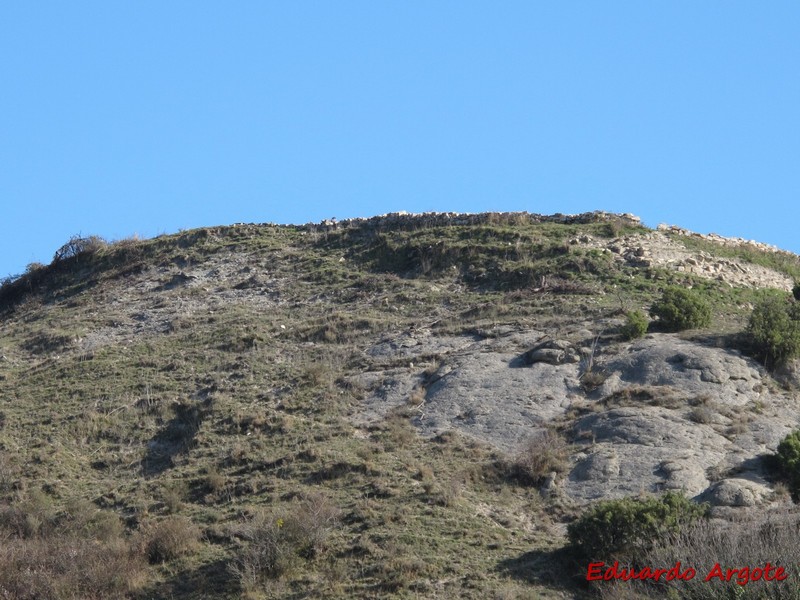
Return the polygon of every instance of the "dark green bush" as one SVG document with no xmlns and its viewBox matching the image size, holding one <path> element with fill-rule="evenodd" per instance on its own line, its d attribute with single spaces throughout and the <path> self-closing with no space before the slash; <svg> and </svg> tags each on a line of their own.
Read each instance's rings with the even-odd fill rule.
<svg viewBox="0 0 800 600">
<path fill-rule="evenodd" d="M 800 499 L 800 430 L 795 430 L 786 436 L 780 443 L 777 450 L 776 462 L 781 476 L 786 479 L 793 499 L 797 503 Z"/>
<path fill-rule="evenodd" d="M 640 310 L 628 311 L 626 317 L 626 321 L 621 330 L 622 337 L 626 340 L 631 340 L 640 338 L 644 336 L 648 330 L 649 322 L 646 315 Z"/>
<path fill-rule="evenodd" d="M 704 516 L 708 506 L 694 503 L 678 492 L 667 492 L 663 496 L 643 499 L 627 498 L 601 502 L 568 526 L 569 541 L 588 558 L 608 561 L 614 557 L 624 560 L 630 560 L 648 550 L 661 537 L 679 532 L 684 526 Z"/>
<path fill-rule="evenodd" d="M 800 304 L 783 297 L 770 297 L 757 305 L 751 315 L 747 329 L 748 339 L 755 352 L 765 363 L 769 367 L 779 366 L 787 361 L 800 356 Z"/>
<path fill-rule="evenodd" d="M 698 293 L 688 289 L 677 287 L 669 287 L 664 290 L 661 298 L 654 303 L 650 310 L 651 316 L 658 318 L 662 328 L 667 331 L 678 331 L 709 326 L 711 319 L 711 309 L 706 300 Z"/>
</svg>

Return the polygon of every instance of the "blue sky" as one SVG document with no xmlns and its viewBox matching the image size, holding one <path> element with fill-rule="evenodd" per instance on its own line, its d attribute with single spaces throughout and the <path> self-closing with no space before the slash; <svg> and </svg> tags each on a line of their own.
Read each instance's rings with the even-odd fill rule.
<svg viewBox="0 0 800 600">
<path fill-rule="evenodd" d="M 800 4 L 796 2 L 687 1 L 653 2 L 524 1 L 486 2 L 459 1 L 221 2 L 188 1 L 76 2 L 3 2 L 0 12 L 0 276 L 21 272 L 31 261 L 50 262 L 54 251 L 73 234 L 97 234 L 113 240 L 135 234 L 145 237 L 190 228 L 243 221 L 293 223 L 393 212 L 518 210 L 572 213 L 598 209 L 639 214 L 651 227 L 665 221 L 700 231 L 753 238 L 799 252 L 800 178 Z"/>
</svg>

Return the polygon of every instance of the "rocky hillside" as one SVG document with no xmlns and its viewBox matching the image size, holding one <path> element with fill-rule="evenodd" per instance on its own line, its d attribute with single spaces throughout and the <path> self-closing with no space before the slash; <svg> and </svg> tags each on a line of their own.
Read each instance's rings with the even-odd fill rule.
<svg viewBox="0 0 800 600">
<path fill-rule="evenodd" d="M 698 235 L 676 227 L 644 228 L 634 215 L 405 214 L 296 226 L 242 224 L 195 230 L 148 240 L 72 239 L 48 266 L 36 265 L 0 286 L 0 527 L 11 548 L 0 552 L 0 590 L 9 598 L 125 597 L 136 598 L 331 597 L 539 598 L 595 595 L 565 570 L 565 526 L 598 501 L 675 490 L 713 506 L 714 517 L 740 519 L 750 511 L 792 505 L 784 489 L 773 481 L 764 460 L 800 422 L 797 392 L 748 355 L 742 333 L 755 303 L 788 292 L 800 277 L 799 257 L 756 242 Z M 712 307 L 709 327 L 668 334 L 656 319 L 643 338 L 628 340 L 621 332 L 628 312 L 647 310 L 667 286 L 690 288 Z M 68 563 L 44 560 L 59 544 L 70 550 Z M 97 563 L 101 572 L 78 576 Z"/>
</svg>

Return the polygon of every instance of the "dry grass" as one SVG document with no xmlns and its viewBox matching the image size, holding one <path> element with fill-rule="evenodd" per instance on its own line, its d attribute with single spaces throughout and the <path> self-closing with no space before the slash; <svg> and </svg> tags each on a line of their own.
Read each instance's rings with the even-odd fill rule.
<svg viewBox="0 0 800 600">
<path fill-rule="evenodd" d="M 601 585 L 602 597 L 611 600 L 643 600 L 669 597 L 690 600 L 716 600 L 722 598 L 732 598 L 748 600 L 760 600 L 767 598 L 778 600 L 800 600 L 800 589 L 797 585 L 794 558 L 800 555 L 800 517 L 797 513 L 775 512 L 768 515 L 731 523 L 714 520 L 701 520 L 690 526 L 671 539 L 662 540 L 641 560 L 641 564 L 657 568 L 670 568 L 679 560 L 684 568 L 691 566 L 698 574 L 690 581 L 662 581 L 660 585 L 621 582 L 617 585 Z M 755 568 L 764 568 L 768 562 L 774 567 L 783 566 L 788 576 L 784 581 L 750 581 L 749 576 Z M 717 562 L 723 570 L 749 568 L 748 574 L 739 571 L 726 583 L 714 578 L 709 582 L 704 581 Z"/>
<path fill-rule="evenodd" d="M 717 417 L 718 413 L 708 406 L 697 406 L 692 409 L 689 414 L 689 418 L 692 422 L 700 424 L 707 424 L 714 423 Z"/>
<path fill-rule="evenodd" d="M 201 536 L 200 529 L 187 518 L 179 516 L 171 516 L 161 521 L 144 523 L 139 529 L 137 543 L 150 563 L 164 563 L 189 553 L 196 548 Z"/>
<path fill-rule="evenodd" d="M 59 509 L 46 494 L 38 490 L 32 490 L 5 506 L 0 513 L 0 537 L 4 538 L 0 550 L 0 598 L 17 600 L 39 599 L 50 600 L 121 598 L 141 587 L 145 566 L 142 553 L 124 535 L 124 526 L 115 514 L 99 510 L 86 500 L 69 501 Z"/>
<path fill-rule="evenodd" d="M 553 472 L 560 473 L 567 469 L 568 464 L 569 446 L 561 435 L 552 430 L 548 429 L 530 438 L 520 449 L 511 465 L 511 474 L 522 482 L 533 485 L 541 485 Z"/>
<path fill-rule="evenodd" d="M 12 490 L 18 471 L 16 467 L 7 453 L 0 451 L 0 495 Z M 0 416 L 0 423 L 2 423 L 2 419 Z"/>
<path fill-rule="evenodd" d="M 0 592 L 5 600 L 57 600 L 122 598 L 141 587 L 143 583 L 144 560 L 125 540 L 99 543 L 95 541 L 72 536 L 53 536 L 45 538 L 6 540 L 0 547 Z"/>
<path fill-rule="evenodd" d="M 130 560 L 150 583 L 140 598 L 239 598 L 243 588 L 270 597 L 358 597 L 523 598 L 549 591 L 526 571 L 503 572 L 496 567 L 554 546 L 566 510 L 530 487 L 561 468 L 568 451 L 560 438 L 522 453 L 514 467 L 482 446 L 447 433 L 429 441 L 420 438 L 407 417 L 417 416 L 422 388 L 387 421 L 371 428 L 352 426 L 368 389 L 358 376 L 373 370 L 407 368 L 411 354 L 427 345 L 427 329 L 434 338 L 449 333 L 500 336 L 500 331 L 538 326 L 551 331 L 616 310 L 612 296 L 577 297 L 570 293 L 613 286 L 636 306 L 648 305 L 658 282 L 605 270 L 604 262 L 564 244 L 584 227 L 502 222 L 496 226 L 372 232 L 337 230 L 315 240 L 297 228 L 260 226 L 210 228 L 151 240 L 130 240 L 33 270 L 23 278 L 0 286 L 3 404 L 2 446 L 8 459 L 0 462 L 0 540 L 24 557 L 5 575 L 38 569 L 37 545 L 65 548 L 75 540 L 73 555 L 91 557 L 90 548 L 129 548 L 118 560 Z M 64 598 L 124 598 L 136 585 L 136 569 L 104 562 L 108 572 L 131 573 L 122 583 L 69 587 L 78 574 L 54 563 L 43 570 L 55 585 L 64 580 Z M 370 346 L 410 331 L 424 344 L 379 359 L 368 353 Z M 202 285 L 162 287 L 176 269 L 207 274 Z M 432 245 L 442 251 L 423 268 L 421 258 Z M 268 518 L 251 520 L 236 534 L 242 519 L 269 509 Z M 427 354 L 412 359 L 419 370 L 435 360 Z M 199 544 L 194 524 L 204 523 L 207 539 Z M 572 591 L 565 577 L 557 582 L 563 594 Z M 90 498 L 93 503 L 69 503 L 71 497 Z M 584 377 L 588 389 L 603 379 Z M 90 570 L 79 557 L 74 569 Z M 585 233 L 603 236 L 593 224 Z M 314 502 L 314 491 L 327 501 Z"/>
<path fill-rule="evenodd" d="M 340 511 L 326 496 L 320 493 L 314 493 L 297 502 L 291 511 L 258 513 L 240 528 L 240 535 L 249 543 L 231 565 L 231 572 L 237 578 L 242 589 L 248 594 L 255 594 L 269 586 L 273 581 L 291 573 L 305 560 L 311 560 L 324 553 L 330 533 L 336 526 Z"/>
</svg>

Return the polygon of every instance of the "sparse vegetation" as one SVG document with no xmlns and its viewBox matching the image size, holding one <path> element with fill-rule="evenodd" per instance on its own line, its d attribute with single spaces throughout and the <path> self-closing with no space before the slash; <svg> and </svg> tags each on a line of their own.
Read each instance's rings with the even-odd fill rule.
<svg viewBox="0 0 800 600">
<path fill-rule="evenodd" d="M 555 493 L 543 493 L 554 474 L 566 473 L 594 432 L 572 432 L 575 416 L 622 407 L 657 406 L 724 429 L 727 418 L 714 407 L 686 406 L 686 397 L 659 386 L 626 386 L 601 399 L 596 391 L 607 379 L 602 367 L 623 336 L 635 339 L 648 330 L 647 317 L 640 311 L 628 312 L 625 327 L 617 329 L 621 308 L 652 305 L 665 285 L 691 286 L 735 332 L 744 329 L 749 309 L 764 294 L 661 269 L 631 267 L 597 245 L 645 230 L 625 219 L 554 223 L 498 213 L 479 225 L 309 228 L 264 225 L 206 228 L 158 238 L 105 243 L 96 237 L 71 239 L 49 265 L 35 265 L 0 285 L 0 380 L 3 396 L 0 435 L 0 596 L 11 598 L 188 598 L 353 597 L 530 598 L 574 595 L 572 574 L 557 571 L 565 552 L 562 525 L 575 519 L 576 508 Z M 521 354 L 515 335 L 565 330 L 572 354 L 581 384 L 569 387 L 565 418 L 515 452 L 503 453 L 454 430 L 428 439 L 418 436 L 450 357 L 430 341 L 455 335 L 471 344 L 491 343 Z M 649 500 L 605 511 L 623 524 L 620 554 L 642 545 L 651 515 L 682 523 L 695 513 L 676 500 Z M 363 401 L 396 391 L 397 402 L 381 418 L 363 420 Z M 531 366 L 517 358 L 501 376 L 529 375 Z M 538 408 L 525 405 L 524 417 L 540 428 Z M 534 386 L 519 401 L 538 404 L 540 390 Z M 463 418 L 480 422 L 481 414 L 466 407 Z M 405 372 L 414 384 L 402 387 Z"/>
<path fill-rule="evenodd" d="M 672 238 L 692 250 L 704 252 L 714 256 L 741 260 L 748 263 L 768 268 L 784 274 L 796 281 L 800 281 L 800 262 L 797 256 L 787 252 L 778 252 L 764 251 L 750 245 L 728 246 L 719 244 L 692 236 L 677 235 Z"/>
</svg>

